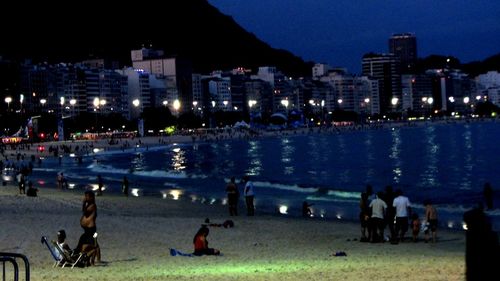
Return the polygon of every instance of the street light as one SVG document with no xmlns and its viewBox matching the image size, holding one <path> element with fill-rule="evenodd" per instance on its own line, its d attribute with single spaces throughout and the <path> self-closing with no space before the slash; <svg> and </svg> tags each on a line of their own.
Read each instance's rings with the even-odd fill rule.
<svg viewBox="0 0 500 281">
<path fill-rule="evenodd" d="M 165 100 L 161 103 L 166 107 L 167 107 L 168 103 L 168 100 Z"/>
<path fill-rule="evenodd" d="M 43 107 L 44 107 L 47 101 L 46 99 L 40 99 L 40 103 L 42 107 L 42 111 L 43 111 Z"/>
<path fill-rule="evenodd" d="M 398 103 L 399 99 L 397 97 L 393 97 L 391 100 L 391 104 L 395 107 Z"/>
<path fill-rule="evenodd" d="M 134 99 L 132 102 L 132 104 L 136 107 L 137 107 L 141 104 L 140 103 L 139 99 Z M 166 104 L 165 102 L 164 104 Z"/>
<path fill-rule="evenodd" d="M 20 94 L 20 110 L 22 114 L 22 106 L 24 99 L 24 95 L 22 94 Z"/>
<path fill-rule="evenodd" d="M 396 112 L 397 105 L 399 101 L 400 100 L 396 97 L 394 97 L 391 99 L 391 103 L 393 107 L 393 111 Z"/>
<path fill-rule="evenodd" d="M 257 103 L 257 101 L 255 100 L 248 100 L 249 111 L 250 123 L 253 123 L 253 114 L 252 109 Z"/>
<path fill-rule="evenodd" d="M 97 109 L 99 106 L 100 102 L 98 97 L 96 97 L 95 99 L 94 97 L 93 104 L 95 108 L 94 111 L 97 111 Z"/>
<path fill-rule="evenodd" d="M 178 112 L 181 106 L 181 104 L 179 100 L 177 98 L 175 101 L 174 99 L 173 106 L 174 110 L 176 111 L 176 115 L 178 115 Z"/>
<path fill-rule="evenodd" d="M 281 99 L 281 104 L 285 107 L 287 116 L 288 116 L 288 111 L 289 101 L 287 99 L 283 99 L 282 101 Z"/>
<path fill-rule="evenodd" d="M 8 107 L 7 111 L 9 111 L 10 107 L 10 103 L 12 102 L 12 98 L 10 97 L 6 97 L 5 100 L 6 104 L 7 102 Z"/>
</svg>

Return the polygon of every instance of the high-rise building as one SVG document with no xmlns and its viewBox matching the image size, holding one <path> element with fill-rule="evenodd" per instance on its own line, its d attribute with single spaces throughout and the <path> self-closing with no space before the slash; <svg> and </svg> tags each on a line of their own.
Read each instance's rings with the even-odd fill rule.
<svg viewBox="0 0 500 281">
<path fill-rule="evenodd" d="M 133 67 L 135 69 L 142 70 L 148 73 L 164 76 L 165 80 L 170 84 L 166 86 L 168 91 L 167 95 L 171 94 L 175 94 L 178 96 L 173 99 L 178 99 L 180 102 L 180 111 L 190 111 L 192 108 L 193 97 L 192 90 L 192 69 L 190 61 L 176 57 L 174 58 L 162 58 L 164 52 L 155 50 L 147 49 L 138 50 L 132 50 L 131 55 Z M 173 86 L 175 93 L 169 90 Z M 173 97 L 169 97 L 170 100 Z"/>
<path fill-rule="evenodd" d="M 380 113 L 384 114 L 390 112 L 400 111 L 402 107 L 401 82 L 400 61 L 398 57 L 392 54 L 377 54 L 371 53 L 364 55 L 362 62 L 362 75 L 367 76 L 372 79 L 378 80 L 379 96 Z"/>
<path fill-rule="evenodd" d="M 400 58 L 401 68 L 402 73 L 413 73 L 417 59 L 417 47 L 416 38 L 413 33 L 403 33 L 401 34 L 394 34 L 390 37 L 389 42 L 389 52 Z"/>
</svg>

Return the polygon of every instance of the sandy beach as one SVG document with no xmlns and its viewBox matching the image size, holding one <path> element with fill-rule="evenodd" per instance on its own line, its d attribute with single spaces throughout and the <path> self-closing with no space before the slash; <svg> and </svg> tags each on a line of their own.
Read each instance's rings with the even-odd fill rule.
<svg viewBox="0 0 500 281">
<path fill-rule="evenodd" d="M 47 248 L 40 241 L 42 234 L 55 241 L 57 230 L 66 230 L 69 245 L 74 248 L 83 232 L 79 224 L 83 190 L 57 190 L 53 188 L 41 188 L 36 198 L 19 195 L 16 185 L 0 186 L 0 251 L 20 253 L 28 256 L 31 266 L 31 280 L 465 280 L 465 232 L 460 230 L 438 229 L 438 243 L 424 243 L 422 233 L 418 243 L 409 242 L 411 233 L 407 233 L 408 241 L 397 245 L 386 243 L 362 243 L 359 224 L 354 222 L 316 218 L 307 219 L 257 213 L 255 217 L 239 216 L 229 218 L 227 206 L 193 203 L 187 200 L 162 199 L 155 197 L 125 197 L 118 194 L 107 194 L 96 198 L 98 211 L 97 228 L 102 255 L 102 262 L 93 267 L 81 268 L 53 268 L 53 260 Z M 221 250 L 224 256 L 182 257 L 169 255 L 169 247 L 188 253 L 193 251 L 192 238 L 205 219 L 209 217 L 212 223 L 221 223 L 228 219 L 234 220 L 235 228 L 212 227 L 208 239 L 210 246 Z M 161 144 L 158 137 L 141 138 L 141 147 L 192 141 L 191 136 L 163 137 Z M 17 152 L 27 156 L 53 156 L 46 151 L 42 153 L 36 152 L 36 143 L 28 150 L 7 150 L 6 154 L 13 158 Z M 107 139 L 93 142 L 93 148 L 120 150 L 117 146 L 110 146 Z M 331 255 L 342 250 L 348 256 L 338 257 Z M 244 212 L 244 203 L 241 199 L 239 206 L 240 214 Z M 277 132 L 271 132 L 261 137 L 272 136 Z M 86 143 L 66 141 L 72 145 Z M 48 148 L 52 143 L 43 143 Z M 61 145 L 57 142 L 51 145 Z"/>
<path fill-rule="evenodd" d="M 1 216 L 0 251 L 22 253 L 28 257 L 31 265 L 31 280 L 370 280 L 464 280 L 465 264 L 465 234 L 461 231 L 439 230 L 437 243 L 407 242 L 394 245 L 387 243 L 372 244 L 359 242 L 360 233 L 358 224 L 351 222 L 295 218 L 265 215 L 229 217 L 226 207 L 166 199 L 142 197 L 128 197 L 106 194 L 96 199 L 98 209 L 97 228 L 102 255 L 102 262 L 93 267 L 81 268 L 52 268 L 53 260 L 48 250 L 39 240 L 43 234 L 54 240 L 59 229 L 65 229 L 68 237 L 67 242 L 74 248 L 82 231 L 79 222 L 83 191 L 60 191 L 53 189 L 41 189 L 38 197 L 19 196 L 16 186 L 2 186 L 0 190 L 0 212 Z M 219 248 L 224 256 L 182 257 L 169 255 L 169 247 L 185 252 L 193 252 L 192 237 L 207 217 L 214 223 L 221 223 L 228 218 L 234 220 L 235 228 L 212 227 L 208 239 L 211 247 Z M 345 251 L 346 257 L 330 256 L 337 251 Z M 240 201 L 240 213 L 244 210 Z"/>
</svg>

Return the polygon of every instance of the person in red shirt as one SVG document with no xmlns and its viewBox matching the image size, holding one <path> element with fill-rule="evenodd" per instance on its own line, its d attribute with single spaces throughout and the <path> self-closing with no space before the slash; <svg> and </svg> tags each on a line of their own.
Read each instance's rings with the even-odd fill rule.
<svg viewBox="0 0 500 281">
<path fill-rule="evenodd" d="M 220 255 L 220 251 L 217 249 L 209 248 L 208 246 L 208 242 L 206 238 L 208 236 L 209 232 L 209 228 L 203 225 L 198 231 L 194 237 L 193 241 L 194 245 L 194 255 L 198 256 L 205 255 Z"/>
</svg>

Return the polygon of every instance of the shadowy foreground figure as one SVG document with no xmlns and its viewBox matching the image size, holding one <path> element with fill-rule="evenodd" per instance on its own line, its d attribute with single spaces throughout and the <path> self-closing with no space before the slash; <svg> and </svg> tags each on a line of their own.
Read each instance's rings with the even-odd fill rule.
<svg viewBox="0 0 500 281">
<path fill-rule="evenodd" d="M 492 230 L 492 226 L 489 219 L 484 212 L 482 204 L 479 204 L 477 207 L 464 213 L 463 219 L 467 226 L 466 235 L 466 280 L 471 281 L 498 280 L 498 274 L 495 269 L 500 265 L 500 248 L 498 242 L 498 235 Z"/>
</svg>

